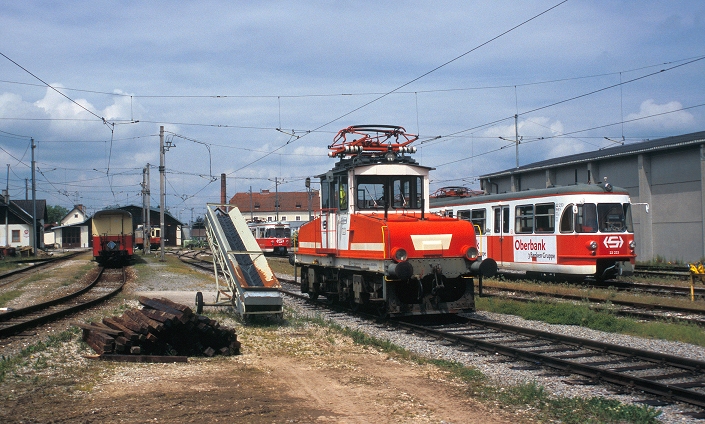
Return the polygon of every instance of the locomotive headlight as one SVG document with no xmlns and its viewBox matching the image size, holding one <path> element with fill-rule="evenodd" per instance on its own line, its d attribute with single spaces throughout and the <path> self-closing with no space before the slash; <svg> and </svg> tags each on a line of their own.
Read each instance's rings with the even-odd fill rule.
<svg viewBox="0 0 705 424">
<path fill-rule="evenodd" d="M 465 255 L 465 256 L 468 260 L 473 261 L 477 260 L 477 259 L 479 255 L 478 249 L 476 247 L 468 246 L 470 247 L 464 247 Z"/>
<path fill-rule="evenodd" d="M 629 248 L 632 250 L 634 250 L 636 245 L 634 240 L 631 240 L 629 243 Z"/>
<path fill-rule="evenodd" d="M 391 254 L 392 260 L 396 262 L 402 262 L 407 260 L 408 256 L 406 250 L 402 248 L 392 248 Z"/>
</svg>

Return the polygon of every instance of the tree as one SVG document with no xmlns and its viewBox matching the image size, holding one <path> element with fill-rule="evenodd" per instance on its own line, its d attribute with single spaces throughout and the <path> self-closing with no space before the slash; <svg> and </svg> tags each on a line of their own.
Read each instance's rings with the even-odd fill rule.
<svg viewBox="0 0 705 424">
<path fill-rule="evenodd" d="M 59 223 L 60 220 L 67 215 L 69 211 L 65 207 L 59 206 L 55 206 L 47 205 L 47 209 L 48 221 L 50 223 Z"/>
</svg>

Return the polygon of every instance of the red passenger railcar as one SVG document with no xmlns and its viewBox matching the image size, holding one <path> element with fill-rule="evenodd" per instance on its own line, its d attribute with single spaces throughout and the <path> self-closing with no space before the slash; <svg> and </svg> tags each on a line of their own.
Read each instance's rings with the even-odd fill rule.
<svg viewBox="0 0 705 424">
<path fill-rule="evenodd" d="M 482 255 L 496 260 L 500 270 L 508 272 L 517 271 L 534 278 L 583 279 L 587 277 L 599 280 L 632 274 L 636 256 L 630 198 L 627 190 L 615 187 L 606 182 L 598 184 L 580 184 L 472 197 L 442 197 L 431 199 L 431 210 L 441 215 L 454 217 L 472 222 L 476 229 Z"/>
<path fill-rule="evenodd" d="M 354 308 L 370 306 L 383 315 L 440 313 L 474 310 L 474 292 L 473 275 L 492 275 L 497 268 L 493 261 L 482 261 L 477 248 L 474 230 L 469 222 L 429 214 L 429 168 L 420 165 L 405 153 L 413 153 L 416 149 L 409 146 L 418 136 L 407 134 L 401 126 L 353 126 L 339 131 L 328 155 L 340 159 L 332 170 L 320 176 L 321 188 L 321 215 L 300 227 L 298 234 L 298 249 L 292 261 L 301 275 L 301 290 L 314 298 L 323 295 L 329 300 L 349 303 Z"/>
<path fill-rule="evenodd" d="M 286 255 L 291 249 L 291 230 L 288 222 L 282 222 L 254 221 L 248 223 L 248 227 L 254 236 L 261 250 L 265 253 L 269 253 L 281 255 Z"/>
<path fill-rule="evenodd" d="M 129 263 L 133 256 L 134 242 L 132 216 L 128 211 L 113 209 L 98 211 L 92 218 L 92 232 L 93 256 L 98 263 L 105 266 L 120 266 Z"/>
</svg>

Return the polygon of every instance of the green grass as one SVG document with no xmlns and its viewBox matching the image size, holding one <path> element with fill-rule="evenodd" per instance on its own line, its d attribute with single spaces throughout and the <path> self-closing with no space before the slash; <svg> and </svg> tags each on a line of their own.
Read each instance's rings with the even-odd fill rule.
<svg viewBox="0 0 705 424">
<path fill-rule="evenodd" d="M 327 320 L 319 316 L 313 318 L 298 316 L 293 312 L 289 321 L 290 325 L 302 325 L 306 322 L 328 327 L 352 338 L 355 343 L 366 346 L 372 346 L 392 356 L 422 364 L 430 364 L 444 371 L 452 378 L 463 383 L 463 389 L 468 396 L 491 405 L 499 403 L 505 407 L 510 407 L 519 410 L 529 410 L 528 414 L 532 414 L 541 421 L 557 421 L 570 424 L 587 423 L 658 423 L 657 418 L 662 413 L 655 408 L 645 405 L 630 405 L 601 397 L 580 398 L 556 397 L 550 396 L 543 387 L 534 382 L 508 387 L 499 387 L 490 383 L 486 375 L 474 368 L 465 366 L 454 361 L 424 358 L 386 340 L 382 340 Z"/>
<path fill-rule="evenodd" d="M 73 328 L 54 335 L 49 336 L 46 340 L 27 346 L 16 355 L 8 357 L 0 356 L 0 382 L 4 381 L 8 373 L 25 364 L 33 354 L 44 351 L 49 348 L 59 346 L 64 343 L 73 339 L 78 336 L 80 330 L 76 328 Z"/>
<path fill-rule="evenodd" d="M 676 341 L 705 346 L 705 331 L 697 325 L 666 322 L 643 322 L 626 317 L 619 317 L 607 310 L 592 310 L 588 304 L 577 304 L 565 302 L 557 302 L 543 301 L 526 303 L 505 299 L 481 297 L 476 299 L 476 308 L 480 310 L 519 316 L 525 319 L 541 321 L 551 324 L 576 325 L 606 332 L 624 334 L 648 338 Z"/>
</svg>

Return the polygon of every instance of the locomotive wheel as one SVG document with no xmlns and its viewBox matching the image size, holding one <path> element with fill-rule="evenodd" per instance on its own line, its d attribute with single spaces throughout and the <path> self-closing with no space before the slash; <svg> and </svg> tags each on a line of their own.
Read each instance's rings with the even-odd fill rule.
<svg viewBox="0 0 705 424">
<path fill-rule="evenodd" d="M 356 312 L 360 311 L 362 304 L 355 302 L 355 298 L 351 298 L 349 302 L 350 309 L 354 312 Z"/>
<path fill-rule="evenodd" d="M 203 296 L 202 291 L 201 293 L 200 291 L 196 293 L 195 305 L 196 303 L 196 313 L 198 314 L 202 314 L 204 305 Z"/>
<path fill-rule="evenodd" d="M 326 304 L 331 305 L 333 305 L 338 300 L 338 296 L 337 293 L 330 293 L 326 294 Z"/>
<path fill-rule="evenodd" d="M 380 305 L 377 306 L 377 314 L 380 319 L 384 319 L 388 318 L 389 315 L 387 301 L 383 301 Z"/>
<path fill-rule="evenodd" d="M 319 293 L 316 291 L 309 291 L 308 294 L 310 299 L 313 300 L 317 300 L 319 296 Z"/>
</svg>

